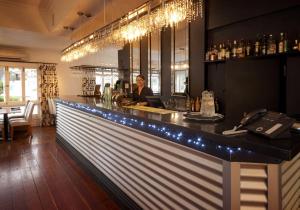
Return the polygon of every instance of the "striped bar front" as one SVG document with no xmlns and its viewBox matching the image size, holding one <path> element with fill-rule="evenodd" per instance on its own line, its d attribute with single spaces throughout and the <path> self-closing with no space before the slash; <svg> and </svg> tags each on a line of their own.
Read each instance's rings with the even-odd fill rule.
<svg viewBox="0 0 300 210">
<path fill-rule="evenodd" d="M 58 103 L 57 106 L 57 133 L 95 166 L 99 170 L 104 174 L 143 209 L 223 209 L 223 164 L 222 160 L 163 139 L 137 130 L 111 122 L 101 118 L 69 107 Z"/>
<path fill-rule="evenodd" d="M 282 207 L 284 209 L 299 210 L 300 208 L 300 154 L 298 154 L 292 161 L 288 161 L 284 162 L 281 166 L 281 175 L 282 173 L 281 181 L 282 187 L 281 185 Z"/>
</svg>

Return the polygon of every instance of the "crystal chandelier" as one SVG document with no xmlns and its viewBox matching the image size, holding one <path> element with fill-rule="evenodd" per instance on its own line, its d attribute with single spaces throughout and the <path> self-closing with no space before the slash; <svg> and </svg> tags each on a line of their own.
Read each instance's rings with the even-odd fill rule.
<svg viewBox="0 0 300 210">
<path fill-rule="evenodd" d="M 95 53 L 109 46 L 116 46 L 121 48 L 125 44 L 140 40 L 143 37 L 154 31 L 160 30 L 165 27 L 176 27 L 180 22 L 185 21 L 190 22 L 194 20 L 199 16 L 203 17 L 203 0 L 175 0 L 166 2 L 164 0 L 160 6 L 151 11 L 150 4 L 149 2 L 141 7 L 134 10 L 124 17 L 105 27 L 94 32 L 90 35 L 74 43 L 64 50 L 63 49 L 61 60 L 65 62 L 70 62 L 78 59 L 90 54 Z"/>
</svg>

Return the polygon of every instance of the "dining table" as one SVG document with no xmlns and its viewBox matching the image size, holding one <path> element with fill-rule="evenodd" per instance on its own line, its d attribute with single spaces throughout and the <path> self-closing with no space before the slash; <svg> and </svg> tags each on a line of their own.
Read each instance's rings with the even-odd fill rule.
<svg viewBox="0 0 300 210">
<path fill-rule="evenodd" d="M 9 125 L 8 114 L 19 113 L 21 113 L 21 111 L 20 107 L 4 107 L 0 108 L 0 115 L 3 114 L 4 126 L 5 139 L 4 137 L 3 140 L 9 140 Z"/>
</svg>

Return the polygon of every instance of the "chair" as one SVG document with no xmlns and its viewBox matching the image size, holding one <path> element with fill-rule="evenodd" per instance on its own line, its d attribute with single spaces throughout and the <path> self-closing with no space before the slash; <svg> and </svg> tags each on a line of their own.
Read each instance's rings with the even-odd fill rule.
<svg viewBox="0 0 300 210">
<path fill-rule="evenodd" d="M 28 105 L 30 101 L 28 100 L 26 103 L 25 107 L 24 112 L 20 114 L 18 113 L 8 114 L 8 119 L 19 118 L 24 118 L 26 112 L 28 107 Z"/>
<path fill-rule="evenodd" d="M 5 140 L 6 137 L 5 136 L 4 123 L 4 121 L 2 120 L 0 120 L 0 128 L 2 132 L 2 140 Z"/>
<path fill-rule="evenodd" d="M 16 127 L 27 127 L 27 132 L 32 138 L 32 129 L 31 125 L 32 115 L 34 107 L 34 103 L 29 101 L 27 109 L 25 113 L 24 118 L 14 118 L 9 120 L 10 130 L 11 140 L 13 140 L 14 135 L 14 131 Z"/>
<path fill-rule="evenodd" d="M 53 98 L 48 98 L 48 101 L 49 113 L 53 115 L 56 115 L 56 105 Z"/>
</svg>

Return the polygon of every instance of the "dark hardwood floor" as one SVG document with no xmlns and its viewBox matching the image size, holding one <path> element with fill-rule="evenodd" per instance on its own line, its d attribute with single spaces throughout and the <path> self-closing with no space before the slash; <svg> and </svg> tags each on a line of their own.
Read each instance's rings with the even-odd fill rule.
<svg viewBox="0 0 300 210">
<path fill-rule="evenodd" d="M 60 145 L 55 142 L 55 127 L 42 128 L 38 127 L 33 129 L 33 136 L 32 140 L 17 133 L 14 142 L 0 142 L 0 210 L 21 209 L 19 210 L 32 209 L 76 209 L 80 210 L 89 209 L 106 209 L 113 210 L 120 209 L 114 201 L 109 196 L 68 154 Z"/>
</svg>

